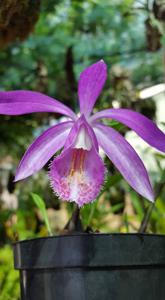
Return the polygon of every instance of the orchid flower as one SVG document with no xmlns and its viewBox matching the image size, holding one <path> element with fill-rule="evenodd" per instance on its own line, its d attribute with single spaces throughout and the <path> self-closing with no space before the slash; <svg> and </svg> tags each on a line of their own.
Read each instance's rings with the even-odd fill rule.
<svg viewBox="0 0 165 300">
<path fill-rule="evenodd" d="M 145 141 L 150 145 L 165 153 L 165 134 L 150 120 L 139 113 L 126 109 L 109 109 L 103 110 L 91 115 L 95 103 L 102 89 L 107 77 L 107 70 L 106 65 L 102 59 L 100 61 L 86 68 L 80 75 L 78 86 L 78 93 L 80 109 L 79 117 L 72 110 L 57 100 L 38 92 L 28 91 L 22 90 L 18 91 L 0 92 L 0 114 L 9 115 L 19 115 L 37 112 L 44 112 L 59 113 L 68 117 L 68 121 L 63 122 L 51 127 L 41 134 L 30 146 L 25 153 L 16 171 L 15 181 L 23 179 L 33 174 L 41 169 L 52 157 L 58 150 L 62 149 L 61 154 L 55 157 L 50 164 L 49 176 L 52 188 L 57 195 L 63 200 L 76 202 L 80 207 L 94 200 L 99 193 L 103 184 L 105 175 L 105 166 L 99 154 L 99 147 L 101 148 L 131 186 L 140 194 L 152 202 L 154 199 L 154 195 L 146 169 L 143 163 L 133 148 L 118 131 L 111 127 L 105 125 L 100 121 L 106 118 L 113 119 L 122 123 L 133 130 Z"/>
</svg>

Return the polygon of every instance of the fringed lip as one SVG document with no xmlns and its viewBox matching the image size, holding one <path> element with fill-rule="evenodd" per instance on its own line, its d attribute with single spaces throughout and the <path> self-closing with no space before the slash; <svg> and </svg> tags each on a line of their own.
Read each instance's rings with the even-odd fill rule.
<svg viewBox="0 0 165 300">
<path fill-rule="evenodd" d="M 77 203 L 79 207 L 92 201 L 97 197 L 104 182 L 105 172 L 105 168 L 103 162 L 94 148 L 93 146 L 89 151 L 81 149 L 70 148 L 65 151 L 59 156 L 53 160 L 50 167 L 49 176 L 51 183 L 51 185 L 56 194 L 62 199 L 71 202 L 73 201 Z"/>
<path fill-rule="evenodd" d="M 81 116 L 78 121 L 74 124 L 66 141 L 63 152 L 57 157 L 53 160 L 50 167 L 49 176 L 51 183 L 51 185 L 56 194 L 62 199 L 68 201 L 73 201 L 77 203 L 80 207 L 92 201 L 96 198 L 99 193 L 104 181 L 105 172 L 105 168 L 103 162 L 100 157 L 97 151 L 98 147 L 97 140 L 93 131 L 87 123 L 84 116 Z"/>
</svg>

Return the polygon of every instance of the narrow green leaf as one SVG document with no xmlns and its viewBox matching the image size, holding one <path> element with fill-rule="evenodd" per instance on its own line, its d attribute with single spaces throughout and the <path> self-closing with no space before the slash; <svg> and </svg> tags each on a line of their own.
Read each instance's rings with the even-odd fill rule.
<svg viewBox="0 0 165 300">
<path fill-rule="evenodd" d="M 124 225 L 125 223 L 126 232 L 129 233 L 129 224 L 128 217 L 127 213 L 124 213 L 123 217 Z"/>
<path fill-rule="evenodd" d="M 114 186 L 122 180 L 122 175 L 119 173 L 117 173 L 111 176 L 109 176 L 108 175 L 107 180 L 104 185 L 103 191 L 107 190 L 108 188 L 108 191 L 110 187 Z"/>
<path fill-rule="evenodd" d="M 124 203 L 119 203 L 117 204 L 116 204 L 111 207 L 109 212 L 113 213 L 117 213 L 118 211 L 124 207 Z"/>
<path fill-rule="evenodd" d="M 37 206 L 41 213 L 45 223 L 47 230 L 49 235 L 52 236 L 52 232 L 50 226 L 47 212 L 44 200 L 37 194 L 33 193 L 31 193 L 32 198 L 36 206 Z"/>
<path fill-rule="evenodd" d="M 136 212 L 140 218 L 142 218 L 144 214 L 144 210 L 141 203 L 142 200 L 140 199 L 139 198 L 136 193 L 137 192 L 131 191 L 131 199 L 133 206 L 136 211 Z"/>
</svg>

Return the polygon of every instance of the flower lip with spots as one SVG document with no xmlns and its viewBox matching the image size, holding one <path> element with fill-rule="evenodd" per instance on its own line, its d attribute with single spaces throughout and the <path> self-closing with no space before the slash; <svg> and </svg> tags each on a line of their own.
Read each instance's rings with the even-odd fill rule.
<svg viewBox="0 0 165 300">
<path fill-rule="evenodd" d="M 78 93 L 80 109 L 80 115 L 78 116 L 68 107 L 53 98 L 37 92 L 21 90 L 17 91 L 0 92 L 0 114 L 7 115 L 19 115 L 37 112 L 44 112 L 59 113 L 68 117 L 68 121 L 60 123 L 51 127 L 41 134 L 29 147 L 21 160 L 16 172 L 15 181 L 23 179 L 33 174 L 41 169 L 53 156 L 58 150 L 62 149 L 61 154 L 55 157 L 50 164 L 49 176 L 54 192 L 63 200 L 76 202 L 80 207 L 92 201 L 97 197 L 104 182 L 105 172 L 104 164 L 99 154 L 99 147 L 101 147 L 105 153 L 114 164 L 129 184 L 140 194 L 152 202 L 154 199 L 154 195 L 147 172 L 143 163 L 133 148 L 120 133 L 111 127 L 105 125 L 100 121 L 105 118 L 113 119 L 122 123 L 133 130 L 146 142 L 160 151 L 165 152 L 165 134 L 151 120 L 137 112 L 127 109 L 108 109 L 100 111 L 92 115 L 92 111 L 96 101 L 101 92 L 107 77 L 107 67 L 103 60 L 101 60 L 87 68 L 81 73 L 78 85 Z"/>
</svg>

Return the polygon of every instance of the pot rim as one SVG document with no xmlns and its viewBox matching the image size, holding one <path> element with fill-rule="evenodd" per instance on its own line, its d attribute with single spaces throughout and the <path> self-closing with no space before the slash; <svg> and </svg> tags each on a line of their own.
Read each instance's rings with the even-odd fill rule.
<svg viewBox="0 0 165 300">
<path fill-rule="evenodd" d="M 114 236 L 127 236 L 146 237 L 150 237 L 161 238 L 165 237 L 165 234 L 161 234 L 147 233 L 116 233 L 118 232 L 112 233 L 99 233 L 94 232 L 90 233 L 82 232 L 83 233 L 79 232 L 76 233 L 62 234 L 50 236 L 42 237 L 38 237 L 21 240 L 17 241 L 12 243 L 13 245 L 14 246 L 18 244 L 24 243 L 28 243 L 28 242 L 37 240 L 53 239 L 57 239 L 67 237 L 67 238 L 72 237 L 76 237 L 95 236 L 100 237 L 105 236 L 103 237 L 109 236 L 107 237 Z"/>
<path fill-rule="evenodd" d="M 61 235 L 53 237 L 43 238 L 39 238 L 17 242 L 14 245 L 14 254 L 15 268 L 21 270 L 55 269 L 72 268 L 125 268 L 140 267 L 151 268 L 165 267 L 165 235 L 128 233 L 126 234 L 120 233 L 110 234 L 86 233 L 84 234 Z"/>
</svg>

